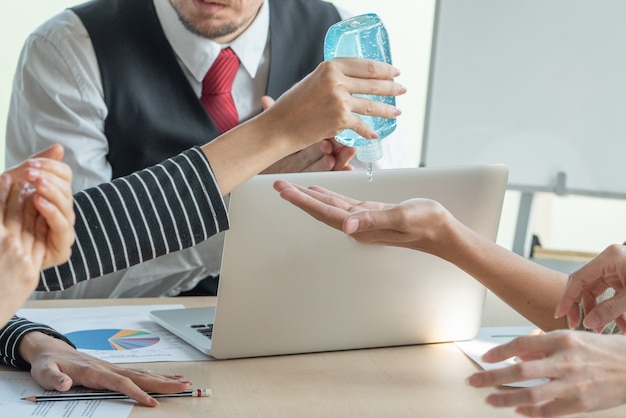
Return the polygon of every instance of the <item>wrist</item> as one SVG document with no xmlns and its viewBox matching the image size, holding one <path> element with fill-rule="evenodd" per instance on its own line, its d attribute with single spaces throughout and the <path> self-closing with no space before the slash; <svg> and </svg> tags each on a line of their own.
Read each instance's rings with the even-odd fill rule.
<svg viewBox="0 0 626 418">
<path fill-rule="evenodd" d="M 42 348 L 50 344 L 51 340 L 53 337 L 38 331 L 32 331 L 25 335 L 21 340 L 18 347 L 18 353 L 27 363 L 32 364 L 36 356 L 41 352 Z"/>
</svg>

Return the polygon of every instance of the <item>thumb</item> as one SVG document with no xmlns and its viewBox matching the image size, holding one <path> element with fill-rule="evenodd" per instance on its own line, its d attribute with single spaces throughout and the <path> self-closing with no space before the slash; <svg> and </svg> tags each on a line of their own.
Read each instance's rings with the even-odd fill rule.
<svg viewBox="0 0 626 418">
<path fill-rule="evenodd" d="M 263 110 L 266 110 L 270 108 L 275 102 L 275 101 L 272 97 L 268 96 L 263 96 L 261 99 L 261 103 Z"/>
<path fill-rule="evenodd" d="M 68 391 L 73 385 L 73 380 L 66 374 L 62 372 L 55 366 L 50 365 L 37 373 L 35 369 L 30 370 L 34 378 L 44 389 L 51 389 L 62 392 Z"/>
<path fill-rule="evenodd" d="M 360 221 L 358 214 L 357 216 L 353 216 L 346 219 L 342 227 L 344 233 L 350 235 L 354 233 L 359 231 Z"/>
</svg>

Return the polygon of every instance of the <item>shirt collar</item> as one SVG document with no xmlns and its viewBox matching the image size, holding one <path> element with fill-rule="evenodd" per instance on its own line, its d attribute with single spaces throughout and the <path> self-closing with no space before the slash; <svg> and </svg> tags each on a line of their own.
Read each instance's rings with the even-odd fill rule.
<svg viewBox="0 0 626 418">
<path fill-rule="evenodd" d="M 242 66 L 249 73 L 250 77 L 254 78 L 261 61 L 267 42 L 269 30 L 269 7 L 268 0 L 264 1 L 258 14 L 249 27 L 241 35 L 228 45 L 220 44 L 189 32 L 180 21 L 176 12 L 169 0 L 153 0 L 156 12 L 166 37 L 179 60 L 200 83 L 223 47 L 230 46 L 239 58 Z"/>
</svg>

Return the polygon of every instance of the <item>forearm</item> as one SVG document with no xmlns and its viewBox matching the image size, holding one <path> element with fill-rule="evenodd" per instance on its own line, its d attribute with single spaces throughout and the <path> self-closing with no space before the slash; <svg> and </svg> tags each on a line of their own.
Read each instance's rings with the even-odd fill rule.
<svg viewBox="0 0 626 418">
<path fill-rule="evenodd" d="M 194 148 L 161 164 L 142 171 L 75 194 L 76 222 L 75 226 L 76 238 L 70 259 L 67 263 L 44 271 L 38 290 L 52 291 L 67 288 L 79 282 L 111 273 L 154 258 L 192 246 L 228 228 L 228 218 L 220 190 L 215 182 L 208 162 L 199 150 Z"/>
<path fill-rule="evenodd" d="M 213 172 L 220 189 L 224 195 L 231 192 L 240 185 L 278 160 L 299 150 L 285 135 L 271 128 L 264 115 L 230 130 L 227 135 L 221 137 L 201 147 L 206 157 L 210 161 Z"/>
<path fill-rule="evenodd" d="M 439 252 L 441 257 L 453 263 L 472 276 L 522 315 L 545 331 L 567 327 L 565 319 L 554 319 L 555 310 L 567 280 L 566 275 L 539 265 L 508 250 L 477 234 L 456 220 L 448 224 L 445 242 Z"/>
</svg>

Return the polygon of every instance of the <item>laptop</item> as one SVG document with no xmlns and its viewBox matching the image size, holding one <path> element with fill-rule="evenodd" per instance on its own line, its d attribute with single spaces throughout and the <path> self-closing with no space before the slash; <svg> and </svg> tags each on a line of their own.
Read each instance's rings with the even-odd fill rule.
<svg viewBox="0 0 626 418">
<path fill-rule="evenodd" d="M 316 185 L 362 200 L 373 200 L 395 203 L 415 197 L 436 199 L 446 206 L 460 221 L 493 241 L 496 237 L 509 170 L 501 165 L 375 170 L 371 183 L 365 171 L 354 171 L 258 175 L 235 190 L 230 197 L 229 214 L 232 227 L 226 233 L 216 306 L 154 311 L 150 314 L 156 322 L 204 353 L 218 359 L 267 356 L 445 342 L 472 339 L 479 331 L 486 288 L 453 265 L 434 256 L 409 249 L 363 244 L 324 224 L 282 199 L 272 186 L 274 180 L 283 179 L 305 186 Z"/>
</svg>

